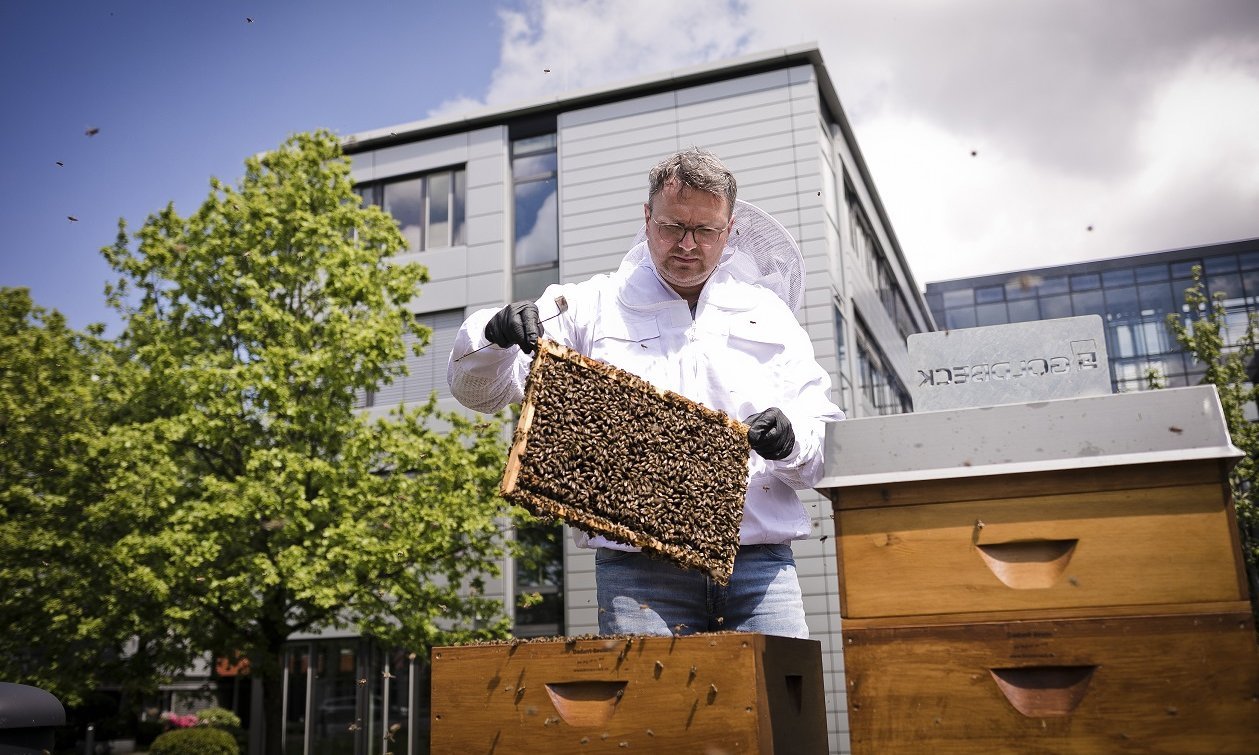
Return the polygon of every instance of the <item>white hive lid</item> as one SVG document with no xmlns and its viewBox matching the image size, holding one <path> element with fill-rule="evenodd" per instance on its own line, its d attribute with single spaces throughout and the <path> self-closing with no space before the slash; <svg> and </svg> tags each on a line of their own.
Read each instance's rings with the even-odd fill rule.
<svg viewBox="0 0 1259 755">
<path fill-rule="evenodd" d="M 1205 459 L 1235 460 L 1245 455 L 1231 443 L 1215 386 L 1183 388 L 847 420 L 827 425 L 824 478 L 815 486 L 819 491 L 866 485 Z"/>
</svg>

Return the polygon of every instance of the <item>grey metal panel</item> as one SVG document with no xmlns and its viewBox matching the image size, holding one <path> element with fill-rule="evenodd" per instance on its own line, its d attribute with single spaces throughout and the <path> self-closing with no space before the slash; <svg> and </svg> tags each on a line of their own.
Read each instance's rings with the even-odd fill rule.
<svg viewBox="0 0 1259 755">
<path fill-rule="evenodd" d="M 468 132 L 467 136 L 468 144 L 468 159 L 473 159 L 496 155 L 505 155 L 507 147 L 507 128 L 503 126 L 493 126 Z"/>
<path fill-rule="evenodd" d="M 647 166 L 642 170 L 643 176 L 652 165 L 668 154 L 669 148 L 662 149 L 659 141 L 630 141 L 623 135 L 614 135 L 591 141 L 591 145 L 599 148 L 570 156 L 566 148 L 561 161 L 561 170 L 565 171 L 596 167 L 602 167 L 606 169 L 609 165 L 609 158 L 615 158 L 618 163 L 641 164 Z M 632 172 L 634 168 L 629 168 L 626 172 Z"/>
<path fill-rule="evenodd" d="M 676 101 L 674 92 L 666 92 L 658 94 L 632 98 L 594 107 L 568 111 L 559 115 L 558 126 L 565 130 L 603 121 L 623 119 L 656 111 L 670 109 L 674 106 Z"/>
<path fill-rule="evenodd" d="M 619 266 L 620 256 L 611 255 L 594 258 L 574 260 L 565 263 L 562 281 L 566 283 L 583 281 L 596 274 L 613 272 Z"/>
<path fill-rule="evenodd" d="M 420 295 L 412 300 L 408 305 L 413 311 L 429 313 L 458 308 L 462 311 L 468 304 L 468 295 L 465 275 L 442 280 L 432 280 L 420 287 Z"/>
<path fill-rule="evenodd" d="M 427 267 L 430 278 L 430 283 L 424 285 L 425 289 L 434 282 L 453 279 L 463 279 L 468 275 L 467 250 L 466 246 L 456 246 L 429 250 L 405 255 L 400 255 L 397 259 L 402 262 L 419 262 Z"/>
<path fill-rule="evenodd" d="M 502 184 L 494 184 L 478 187 L 468 187 L 467 192 L 467 205 L 470 215 L 474 214 L 479 215 L 504 212 L 504 197 L 505 191 Z"/>
<path fill-rule="evenodd" d="M 468 217 L 466 221 L 466 230 L 469 247 L 476 247 L 480 245 L 501 245 L 505 240 L 505 214 L 500 212 L 492 212 Z M 503 263 L 500 259 L 499 266 Z"/>
<path fill-rule="evenodd" d="M 382 149 L 375 151 L 375 179 L 381 179 L 414 172 L 426 171 L 466 163 L 469 155 L 467 133 L 461 133 Z"/>
<path fill-rule="evenodd" d="M 630 239 L 622 234 L 613 234 L 610 238 L 598 241 L 593 241 L 570 248 L 565 257 L 566 264 L 608 256 L 616 258 L 618 266 L 620 260 L 628 250 Z"/>
<path fill-rule="evenodd" d="M 788 131 L 781 132 L 732 138 L 728 140 L 708 139 L 700 134 L 694 135 L 694 141 L 697 145 L 708 149 L 716 154 L 738 175 L 739 157 L 764 152 L 774 152 L 780 162 L 784 155 L 792 155 L 794 146 L 794 132 Z"/>
<path fill-rule="evenodd" d="M 692 113 L 684 115 L 678 127 L 689 133 L 727 127 L 734 123 L 757 126 L 777 130 L 785 130 L 782 124 L 792 116 L 790 104 L 785 97 L 772 94 L 755 97 L 747 96 L 723 103 L 723 107 L 711 109 L 707 112 L 697 109 Z"/>
<path fill-rule="evenodd" d="M 825 475 L 815 488 L 821 490 L 875 484 L 1202 459 L 1234 459 L 1243 455 L 1230 441 L 1218 397 L 1212 385 L 999 406 L 854 419 L 828 425 L 825 449 Z"/>
<path fill-rule="evenodd" d="M 1110 374 L 1103 323 L 1098 314 L 1066 318 L 913 334 L 908 339 L 909 360 L 916 375 L 909 385 L 916 411 L 942 410 L 1075 397 L 1111 394 Z"/>
<path fill-rule="evenodd" d="M 597 130 L 589 127 L 571 128 L 565 130 L 565 151 L 570 155 L 584 155 L 605 149 L 609 141 L 624 144 L 635 144 L 648 143 L 657 145 L 674 143 L 677 129 L 675 121 L 671 116 L 671 111 L 662 111 L 646 117 L 635 118 L 636 124 L 626 121 L 603 122 L 603 128 Z"/>
<path fill-rule="evenodd" d="M 640 210 L 647 197 L 647 182 L 645 177 L 621 190 L 602 193 L 595 195 L 585 195 L 578 198 L 569 196 L 562 209 L 564 216 L 568 221 L 565 227 L 574 227 L 574 223 L 580 224 L 589 214 L 603 212 L 611 208 L 617 208 L 623 212 L 625 207 Z"/>
<path fill-rule="evenodd" d="M 465 310 L 469 313 L 478 309 L 493 306 L 501 306 L 508 300 L 508 278 L 503 270 L 500 270 L 480 275 L 470 275 L 465 281 L 466 292 L 465 296 L 466 302 Z"/>
<path fill-rule="evenodd" d="M 610 195 L 632 192 L 639 192 L 640 201 L 645 201 L 647 190 L 647 178 L 645 173 L 641 174 L 627 172 L 613 176 L 607 176 L 594 171 L 567 171 L 565 175 L 566 204 L 575 201 L 584 201 Z"/>
<path fill-rule="evenodd" d="M 562 253 L 573 244 L 582 244 L 613 239 L 619 240 L 624 238 L 626 251 L 628 247 L 628 242 L 632 240 L 642 222 L 641 216 L 636 218 L 630 216 L 615 223 L 592 227 L 561 231 Z"/>
<path fill-rule="evenodd" d="M 621 194 L 620 202 L 610 198 L 601 209 L 575 214 L 564 213 L 565 220 L 564 227 L 571 232 L 582 229 L 605 227 L 611 225 L 621 226 L 630 220 L 636 221 L 638 225 L 643 224 L 642 203 L 637 195 L 628 201 L 629 197 Z"/>
<path fill-rule="evenodd" d="M 374 177 L 374 153 L 362 153 L 349 156 L 351 168 L 350 175 L 352 181 L 356 184 L 372 180 Z"/>
<path fill-rule="evenodd" d="M 467 164 L 467 186 L 472 187 L 495 186 L 503 186 L 506 182 L 507 161 L 505 155 L 499 154 L 492 156 L 469 160 Z"/>
<path fill-rule="evenodd" d="M 782 69 L 764 73 L 736 78 L 714 83 L 680 89 L 676 92 L 679 111 L 684 111 L 686 106 L 713 100 L 720 100 L 760 90 L 782 88 L 790 84 L 790 69 Z"/>
</svg>

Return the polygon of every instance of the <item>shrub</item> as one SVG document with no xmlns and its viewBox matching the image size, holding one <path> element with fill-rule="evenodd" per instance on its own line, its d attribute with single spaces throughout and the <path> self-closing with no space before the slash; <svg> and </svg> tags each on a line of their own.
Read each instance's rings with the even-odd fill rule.
<svg viewBox="0 0 1259 755">
<path fill-rule="evenodd" d="M 238 728 L 242 725 L 240 719 L 235 713 L 221 707 L 209 707 L 196 712 L 196 717 L 199 724 L 225 729 Z"/>
<path fill-rule="evenodd" d="M 240 750 L 236 741 L 228 732 L 207 726 L 177 729 L 165 733 L 154 740 L 148 755 L 239 755 Z"/>
</svg>

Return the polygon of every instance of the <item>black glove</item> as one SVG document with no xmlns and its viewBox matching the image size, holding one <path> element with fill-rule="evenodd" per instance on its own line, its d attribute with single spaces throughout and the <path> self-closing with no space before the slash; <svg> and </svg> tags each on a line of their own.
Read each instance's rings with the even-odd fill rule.
<svg viewBox="0 0 1259 755">
<path fill-rule="evenodd" d="M 544 332 L 536 305 L 530 301 L 518 301 L 507 305 L 490 320 L 485 327 L 484 334 L 487 339 L 498 346 L 506 348 L 516 344 L 526 353 L 531 353 L 537 348 L 537 341 Z"/>
<path fill-rule="evenodd" d="M 745 422 L 749 427 L 748 439 L 752 449 L 767 460 L 779 460 L 789 455 L 794 448 L 795 436 L 790 421 L 780 409 L 773 407 L 748 418 Z"/>
</svg>

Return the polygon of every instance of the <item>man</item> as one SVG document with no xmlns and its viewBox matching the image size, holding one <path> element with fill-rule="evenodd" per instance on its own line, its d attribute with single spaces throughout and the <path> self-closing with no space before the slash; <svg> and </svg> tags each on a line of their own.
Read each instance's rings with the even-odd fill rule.
<svg viewBox="0 0 1259 755">
<path fill-rule="evenodd" d="M 803 266 L 798 247 L 781 225 L 755 207 L 737 200 L 735 176 L 710 152 L 691 149 L 670 156 L 650 170 L 644 229 L 617 272 L 580 283 L 550 286 L 538 303 L 520 302 L 475 313 L 463 324 L 453 348 L 447 376 L 454 396 L 471 409 L 490 413 L 520 400 L 537 340 L 542 335 L 746 422 L 753 451 L 738 553 L 729 585 L 721 588 L 708 575 L 639 553 L 632 547 L 575 530 L 578 545 L 596 549 L 596 578 L 601 633 L 662 634 L 731 630 L 805 638 L 808 633 L 790 542 L 808 536 L 811 523 L 795 491 L 811 487 L 821 476 L 824 423 L 844 417 L 829 398 L 830 378 L 815 361 L 810 340 L 793 314 L 803 295 Z M 559 295 L 568 302 L 562 314 L 554 303 Z"/>
</svg>

